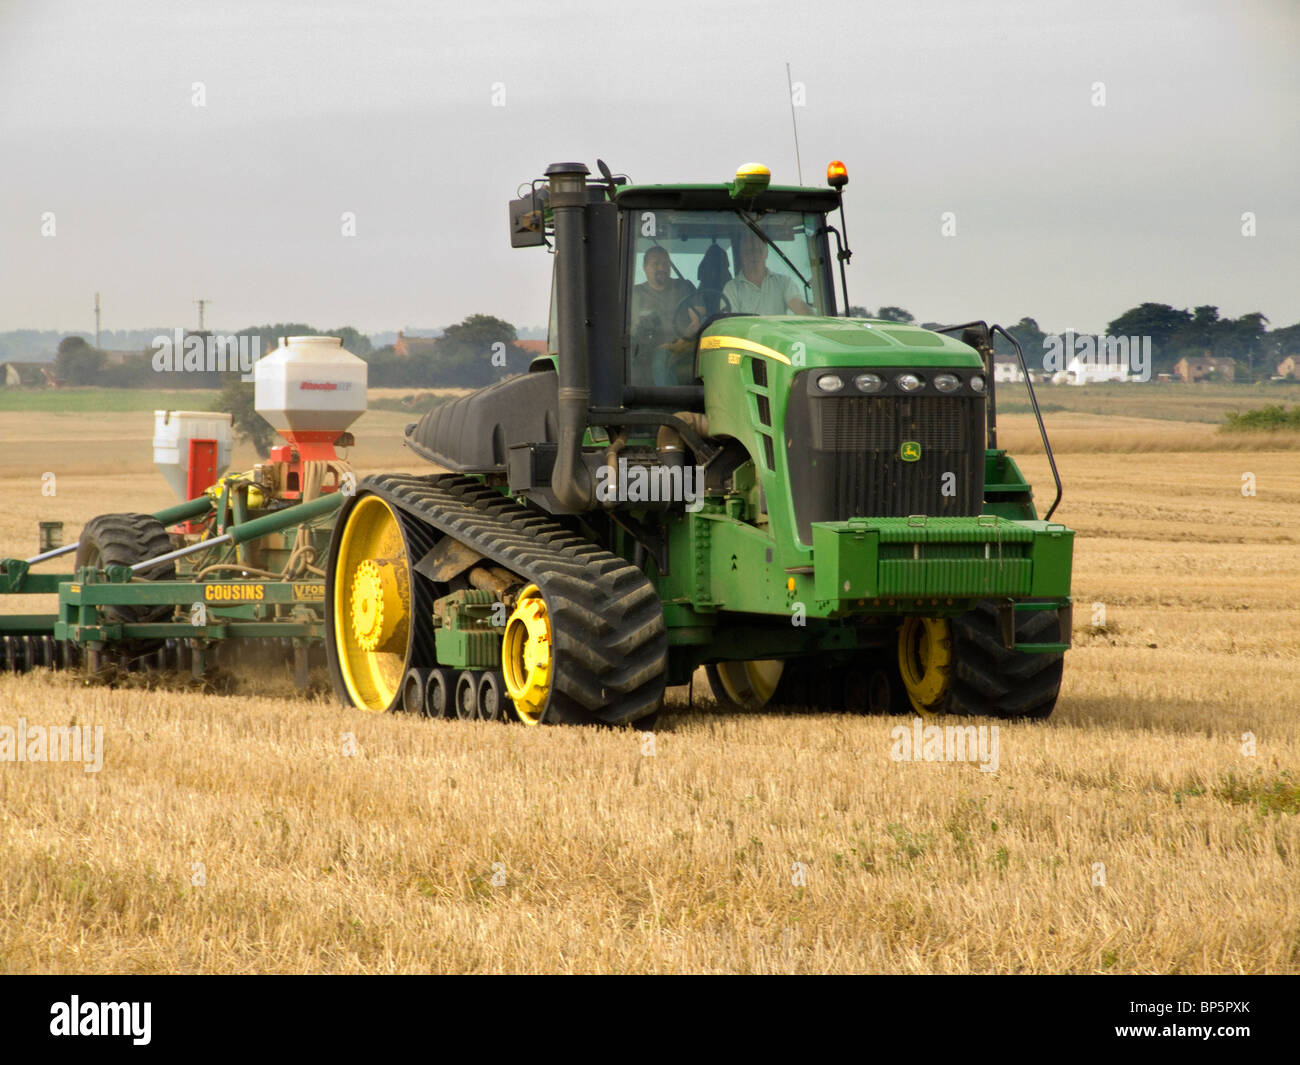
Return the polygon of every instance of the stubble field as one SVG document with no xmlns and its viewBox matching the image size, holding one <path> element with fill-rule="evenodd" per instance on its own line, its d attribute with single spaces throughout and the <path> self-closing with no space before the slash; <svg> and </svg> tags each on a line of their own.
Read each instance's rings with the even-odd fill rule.
<svg viewBox="0 0 1300 1065">
<path fill-rule="evenodd" d="M 0 763 L 0 972 L 1300 972 L 1300 623 L 1300 437 L 1220 437 L 1208 423 L 1064 411 L 1048 414 L 1067 494 L 1056 516 L 1076 529 L 1074 642 L 1056 715 L 1041 725 L 1000 724 L 1000 767 L 892 761 L 890 730 L 909 719 L 773 710 L 757 714 L 721 713 L 677 690 L 650 747 L 638 732 L 471 724 L 363 714 L 294 690 L 286 673 L 259 671 L 238 695 L 92 687 L 69 675 L 0 676 L 0 722 L 103 726 L 104 768 L 92 775 L 76 764 Z M 37 520 L 65 520 L 68 540 L 97 512 L 155 509 L 172 501 L 150 462 L 151 414 L 89 412 L 0 414 L 0 556 L 34 553 Z M 426 468 L 396 444 L 406 416 L 373 411 L 356 426 L 359 472 Z M 1008 415 L 1003 436 L 1046 501 L 1051 480 L 1025 414 Z M 55 474 L 55 495 L 42 495 L 42 473 Z M 1242 495 L 1243 475 L 1254 474 L 1255 496 Z"/>
</svg>

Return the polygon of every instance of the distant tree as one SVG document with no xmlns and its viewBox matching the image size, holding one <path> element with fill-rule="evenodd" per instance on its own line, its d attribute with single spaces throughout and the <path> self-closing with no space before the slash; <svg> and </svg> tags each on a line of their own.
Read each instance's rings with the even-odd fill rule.
<svg viewBox="0 0 1300 1065">
<path fill-rule="evenodd" d="M 1210 305 L 1195 307 L 1190 322 L 1175 333 L 1174 342 L 1180 348 L 1191 347 L 1200 350 L 1214 351 L 1222 337 L 1224 322 L 1220 319 L 1218 307 Z"/>
<path fill-rule="evenodd" d="M 363 358 L 371 352 L 372 348 L 369 338 L 351 326 L 345 326 L 327 331 L 325 335 L 334 336 L 341 339 L 343 347 L 353 354 Z"/>
<path fill-rule="evenodd" d="M 874 317 L 868 308 L 861 306 L 850 306 L 848 316 L 852 318 L 870 318 Z"/>
<path fill-rule="evenodd" d="M 1177 310 L 1168 305 L 1147 302 L 1125 312 L 1107 325 L 1106 331 L 1109 336 L 1151 336 L 1155 365 L 1167 370 L 1178 357 L 1177 335 L 1193 322 L 1193 315 L 1185 310 Z"/>
<path fill-rule="evenodd" d="M 915 321 L 914 316 L 903 308 L 894 306 L 883 306 L 878 311 L 876 317 L 887 321 L 905 324 L 910 324 Z"/>
<path fill-rule="evenodd" d="M 1243 315 L 1235 320 L 1226 323 L 1220 334 L 1220 340 L 1215 350 L 1217 354 L 1225 354 L 1245 363 L 1247 380 L 1255 377 L 1256 363 L 1262 361 L 1265 353 L 1265 335 L 1267 331 L 1267 317 L 1258 311 Z M 1272 368 L 1267 369 L 1271 374 Z"/>
<path fill-rule="evenodd" d="M 412 365 L 412 360 L 397 355 L 394 346 L 390 344 L 377 349 L 373 349 L 362 356 L 368 364 L 368 387 L 399 387 L 418 384 L 415 379 L 417 371 Z"/>
<path fill-rule="evenodd" d="M 97 378 L 98 383 L 106 387 L 123 388 L 135 388 L 148 387 L 155 384 L 154 376 L 149 359 L 142 357 L 132 358 L 119 365 L 107 366 L 102 369 Z M 183 377 L 189 375 L 177 375 Z"/>
<path fill-rule="evenodd" d="M 97 383 L 105 358 L 104 353 L 90 345 L 84 338 L 74 335 L 65 337 L 58 345 L 56 360 L 56 375 L 72 385 L 92 385 Z"/>
<path fill-rule="evenodd" d="M 1044 343 L 1046 336 L 1034 318 L 1026 316 L 1021 318 L 1016 324 L 1006 329 L 1019 343 L 1027 364 L 1033 367 L 1041 368 L 1045 347 Z M 995 355 L 1014 355 L 1014 347 L 998 335 L 994 343 Z"/>
<path fill-rule="evenodd" d="M 215 409 L 233 414 L 233 430 L 238 438 L 249 441 L 254 447 L 259 457 L 267 458 L 271 446 L 278 439 L 278 435 L 269 424 L 255 409 L 255 387 L 254 383 L 229 380 L 218 396 Z"/>
<path fill-rule="evenodd" d="M 303 323 L 279 323 L 248 327 L 238 331 L 238 336 L 259 337 L 261 355 L 267 355 L 278 346 L 280 339 L 292 336 L 310 336 L 319 335 L 319 331 Z"/>
<path fill-rule="evenodd" d="M 427 384 L 438 386 L 481 387 L 510 374 L 526 372 L 529 360 L 527 353 L 515 346 L 516 331 L 513 325 L 491 315 L 473 314 L 461 322 L 448 327 L 435 344 Z"/>
<path fill-rule="evenodd" d="M 1291 355 L 1300 355 L 1300 323 L 1271 331 L 1265 337 L 1263 343 L 1265 357 L 1275 363 Z"/>
</svg>

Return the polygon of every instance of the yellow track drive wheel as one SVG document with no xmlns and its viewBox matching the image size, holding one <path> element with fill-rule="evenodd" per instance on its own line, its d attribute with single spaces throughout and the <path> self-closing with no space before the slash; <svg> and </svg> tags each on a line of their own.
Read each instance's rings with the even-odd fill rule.
<svg viewBox="0 0 1300 1065">
<path fill-rule="evenodd" d="M 953 643 L 949 621 L 941 618 L 907 617 L 903 622 L 898 635 L 898 664 L 904 687 L 914 709 L 922 715 L 945 713 L 950 688 L 953 660 Z"/>
<path fill-rule="evenodd" d="M 529 584 L 520 592 L 514 609 L 507 621 L 502 644 L 502 670 L 507 690 L 520 720 L 531 727 L 542 722 L 550 697 L 554 660 L 553 636 L 549 610 L 536 584 Z"/>
<path fill-rule="evenodd" d="M 720 702 L 729 702 L 735 706 L 748 709 L 758 709 L 770 702 L 777 690 L 785 670 L 785 660 L 769 660 L 728 661 L 715 663 L 706 670 L 715 697 Z"/>
<path fill-rule="evenodd" d="M 327 579 L 327 653 L 338 693 L 360 709 L 379 713 L 401 706 L 404 679 L 410 667 L 432 666 L 432 629 L 425 602 L 429 597 L 411 567 L 429 548 L 434 534 L 409 517 L 405 518 L 378 495 L 362 494 L 340 514 L 334 536 Z"/>
</svg>

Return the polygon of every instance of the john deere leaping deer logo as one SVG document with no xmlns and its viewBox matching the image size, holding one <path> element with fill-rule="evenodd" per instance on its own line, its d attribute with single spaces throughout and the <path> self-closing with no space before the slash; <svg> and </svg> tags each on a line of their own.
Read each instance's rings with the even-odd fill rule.
<svg viewBox="0 0 1300 1065">
<path fill-rule="evenodd" d="M 920 460 L 921 456 L 921 447 L 919 443 L 914 441 L 906 441 L 901 444 L 899 454 L 900 459 L 905 462 L 916 462 Z"/>
</svg>

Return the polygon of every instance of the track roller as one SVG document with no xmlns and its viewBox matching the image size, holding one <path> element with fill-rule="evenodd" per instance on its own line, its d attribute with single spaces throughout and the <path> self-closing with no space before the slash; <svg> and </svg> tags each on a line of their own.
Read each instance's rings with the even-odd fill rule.
<svg viewBox="0 0 1300 1065">
<path fill-rule="evenodd" d="M 418 667 L 414 667 L 407 670 L 402 689 L 402 707 L 406 712 L 422 714 L 424 710 L 428 675 L 430 671 Z"/>
<path fill-rule="evenodd" d="M 426 678 L 425 691 L 425 712 L 428 717 L 438 719 L 446 718 L 454 714 L 457 674 L 452 670 L 440 667 L 430 670 Z"/>
<path fill-rule="evenodd" d="M 497 721 L 505 719 L 509 703 L 502 674 L 495 670 L 485 670 L 478 676 L 477 695 L 478 718 L 482 720 Z"/>
</svg>

